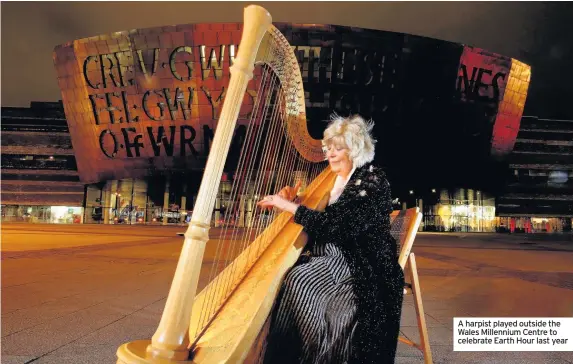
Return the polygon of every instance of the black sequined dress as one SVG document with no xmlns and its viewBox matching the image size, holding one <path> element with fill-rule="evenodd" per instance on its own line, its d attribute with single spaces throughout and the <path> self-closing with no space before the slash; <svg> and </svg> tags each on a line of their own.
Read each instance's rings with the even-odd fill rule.
<svg viewBox="0 0 573 364">
<path fill-rule="evenodd" d="M 300 205 L 295 215 L 295 222 L 304 226 L 305 230 L 309 235 L 309 243 L 299 261 L 286 275 L 273 311 L 264 363 L 393 363 L 396 351 L 403 294 L 403 270 L 399 267 L 396 241 L 390 234 L 390 213 L 392 209 L 390 187 L 384 172 L 370 163 L 355 170 L 336 203 L 327 206 L 324 212 L 318 212 Z"/>
</svg>

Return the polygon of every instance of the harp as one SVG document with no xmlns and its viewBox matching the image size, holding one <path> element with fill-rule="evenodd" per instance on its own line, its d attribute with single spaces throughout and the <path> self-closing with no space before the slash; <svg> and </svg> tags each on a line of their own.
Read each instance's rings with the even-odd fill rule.
<svg viewBox="0 0 573 364">
<path fill-rule="evenodd" d="M 253 212 L 254 203 L 263 195 L 276 192 L 285 185 L 294 185 L 296 179 L 302 182 L 301 200 L 307 207 L 318 208 L 324 207 L 335 177 L 324 160 L 321 141 L 310 137 L 306 124 L 304 93 L 299 66 L 292 49 L 285 37 L 272 25 L 270 14 L 260 6 L 247 6 L 244 13 L 244 26 L 239 51 L 231 70 L 231 77 L 194 209 L 160 323 L 151 340 L 134 341 L 123 345 L 117 350 L 118 363 L 178 363 L 183 362 L 232 363 L 257 361 L 264 338 L 264 329 L 284 274 L 296 261 L 306 241 L 301 225 L 294 224 L 291 214 L 272 212 L 267 215 L 259 209 Z M 231 139 L 248 83 L 256 81 L 257 95 L 241 154 L 236 162 L 233 186 L 228 198 L 224 228 L 218 230 L 219 239 L 209 239 L 210 225 L 223 170 L 234 156 L 228 156 Z M 206 274 L 210 276 L 202 281 L 209 283 L 197 294 L 199 280 Z M 210 263 L 212 269 L 202 271 L 202 263 Z M 235 217 L 234 227 L 229 228 L 231 216 Z"/>
</svg>

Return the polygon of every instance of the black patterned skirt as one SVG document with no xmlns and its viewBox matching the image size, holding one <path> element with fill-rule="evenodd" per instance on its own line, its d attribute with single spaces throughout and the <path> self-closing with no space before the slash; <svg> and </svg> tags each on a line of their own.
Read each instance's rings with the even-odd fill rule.
<svg viewBox="0 0 573 364">
<path fill-rule="evenodd" d="M 350 271 L 342 254 L 332 243 L 313 248 L 311 256 L 306 259 L 301 259 L 286 275 L 272 314 L 264 363 L 342 363 L 348 361 L 351 355 L 351 339 L 357 323 L 355 298 Z"/>
</svg>

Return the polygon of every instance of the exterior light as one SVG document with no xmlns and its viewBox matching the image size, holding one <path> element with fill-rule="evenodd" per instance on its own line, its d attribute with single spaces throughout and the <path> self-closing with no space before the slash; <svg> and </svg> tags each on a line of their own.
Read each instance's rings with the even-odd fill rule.
<svg viewBox="0 0 573 364">
<path fill-rule="evenodd" d="M 411 195 L 415 193 L 413 192 L 415 191 L 411 190 L 409 192 Z"/>
<path fill-rule="evenodd" d="M 432 189 L 431 191 L 432 193 L 436 193 L 436 189 Z"/>
</svg>

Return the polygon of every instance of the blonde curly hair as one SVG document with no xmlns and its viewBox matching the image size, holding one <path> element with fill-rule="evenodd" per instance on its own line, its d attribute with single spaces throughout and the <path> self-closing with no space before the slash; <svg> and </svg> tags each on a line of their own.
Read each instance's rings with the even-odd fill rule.
<svg viewBox="0 0 573 364">
<path fill-rule="evenodd" d="M 375 146 L 376 140 L 374 140 L 371 134 L 374 124 L 372 121 L 367 121 L 358 115 L 352 115 L 346 118 L 333 114 L 331 117 L 331 121 L 324 132 L 322 144 L 326 147 L 332 145 L 347 148 L 349 152 L 349 157 L 352 161 L 354 167 L 359 168 L 370 162 L 374 159 L 375 151 Z"/>
</svg>

